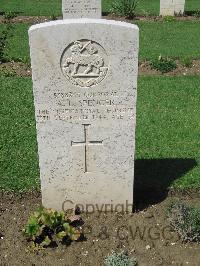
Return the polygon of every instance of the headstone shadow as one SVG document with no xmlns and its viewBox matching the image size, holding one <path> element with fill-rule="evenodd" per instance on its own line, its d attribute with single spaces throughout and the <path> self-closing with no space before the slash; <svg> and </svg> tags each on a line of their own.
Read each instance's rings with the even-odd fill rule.
<svg viewBox="0 0 200 266">
<path fill-rule="evenodd" d="M 176 158 L 172 159 L 168 158 L 165 159 L 140 159 L 136 160 L 135 165 L 135 170 L 134 193 L 134 210 L 142 210 L 150 205 L 158 203 L 164 200 L 168 196 L 169 188 L 173 181 L 179 178 L 184 175 L 198 165 L 195 159 L 188 159 Z"/>
</svg>

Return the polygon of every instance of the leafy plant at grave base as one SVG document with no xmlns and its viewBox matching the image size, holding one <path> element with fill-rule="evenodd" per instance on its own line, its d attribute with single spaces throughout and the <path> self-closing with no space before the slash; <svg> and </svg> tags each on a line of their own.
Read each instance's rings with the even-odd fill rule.
<svg viewBox="0 0 200 266">
<path fill-rule="evenodd" d="M 167 57 L 168 58 L 165 58 L 160 55 L 158 58 L 159 59 L 154 59 L 150 61 L 150 65 L 152 69 L 155 69 L 159 71 L 163 74 L 171 71 L 177 68 L 176 62 L 173 60 Z"/>
<path fill-rule="evenodd" d="M 196 10 L 194 14 L 195 17 L 199 18 L 200 16 L 200 10 Z"/>
<path fill-rule="evenodd" d="M 61 244 L 65 244 L 69 245 L 72 241 L 76 241 L 80 239 L 81 235 L 82 235 L 81 228 L 73 225 L 75 220 L 72 221 L 71 218 L 67 217 L 64 212 L 59 212 L 52 209 L 45 209 L 44 207 L 40 207 L 36 212 L 31 215 L 23 231 L 25 235 L 31 243 L 30 249 L 37 250 L 43 247 L 47 247 L 51 245 L 56 246 Z"/>
<path fill-rule="evenodd" d="M 17 14 L 16 13 L 12 11 L 7 11 L 9 12 L 5 12 L 4 16 L 3 16 L 5 20 L 10 20 L 17 16 Z"/>
<path fill-rule="evenodd" d="M 112 12 L 117 15 L 121 16 L 125 16 L 127 18 L 131 19 L 135 17 L 136 15 L 136 8 L 139 1 L 140 0 L 114 0 L 112 4 Z"/>
<path fill-rule="evenodd" d="M 31 66 L 29 57 L 25 56 L 23 58 L 19 57 L 9 57 L 9 61 L 20 62 L 21 62 L 27 65 L 27 67 L 30 67 Z"/>
<path fill-rule="evenodd" d="M 141 10 L 142 11 L 142 15 L 145 17 L 150 17 L 151 15 L 151 13 L 147 10 L 143 10 L 145 9 Z"/>
<path fill-rule="evenodd" d="M 108 266 L 134 266 L 138 265 L 137 262 L 138 261 L 134 258 L 131 258 L 123 252 L 121 253 L 112 253 L 111 255 L 107 256 L 107 258 L 105 260 L 105 265 Z"/>
<path fill-rule="evenodd" d="M 181 64 L 184 66 L 189 68 L 192 67 L 193 63 L 193 60 L 189 57 L 185 57 L 181 59 Z"/>
<path fill-rule="evenodd" d="M 173 227 L 175 231 L 177 231 L 183 241 L 188 242 L 188 241 L 200 243 L 200 207 L 196 207 L 188 206 L 183 203 L 179 202 L 174 202 L 173 204 L 172 202 L 168 209 L 168 215 L 171 226 Z"/>
<path fill-rule="evenodd" d="M 164 16 L 163 19 L 163 21 L 168 22 L 172 22 L 176 21 L 176 17 L 174 16 Z"/>
<path fill-rule="evenodd" d="M 50 16 L 50 20 L 57 20 L 57 19 L 56 15 L 53 14 Z"/>
</svg>

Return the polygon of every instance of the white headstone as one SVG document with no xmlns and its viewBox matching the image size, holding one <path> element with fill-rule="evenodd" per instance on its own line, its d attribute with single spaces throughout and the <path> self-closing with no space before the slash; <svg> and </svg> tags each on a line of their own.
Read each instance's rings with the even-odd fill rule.
<svg viewBox="0 0 200 266">
<path fill-rule="evenodd" d="M 101 0 L 62 0 L 62 7 L 63 19 L 83 18 L 93 18 L 100 19 L 102 15 Z"/>
<path fill-rule="evenodd" d="M 70 19 L 31 26 L 29 31 L 33 80 L 33 85 L 36 119 L 43 206 L 61 210 L 65 203 L 69 201 L 74 204 L 82 204 L 85 208 L 87 204 L 92 204 L 97 209 L 103 207 L 107 204 L 114 206 L 118 204 L 132 204 L 133 198 L 134 162 L 136 110 L 136 98 L 137 90 L 139 31 L 137 26 L 123 22 L 88 19 Z"/>
<path fill-rule="evenodd" d="M 184 13 L 185 5 L 185 0 L 175 0 L 174 10 L 174 14 L 180 14 L 180 15 Z"/>
<path fill-rule="evenodd" d="M 176 14 L 183 14 L 184 12 L 185 0 L 160 0 L 160 15 L 163 16 L 174 16 Z"/>
<path fill-rule="evenodd" d="M 160 15 L 163 16 L 174 16 L 174 0 L 160 0 Z"/>
</svg>

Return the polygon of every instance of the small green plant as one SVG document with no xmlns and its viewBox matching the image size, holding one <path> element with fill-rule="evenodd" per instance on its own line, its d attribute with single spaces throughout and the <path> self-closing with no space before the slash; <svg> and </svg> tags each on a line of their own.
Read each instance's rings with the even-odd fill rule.
<svg viewBox="0 0 200 266">
<path fill-rule="evenodd" d="M 135 258 L 131 258 L 123 252 L 121 253 L 113 253 L 106 258 L 105 261 L 105 265 L 108 266 L 136 266 L 137 264 L 137 260 Z"/>
<path fill-rule="evenodd" d="M 38 246 L 43 247 L 47 247 L 51 245 L 56 246 L 63 244 L 69 244 L 73 241 L 80 239 L 81 235 L 81 228 L 72 226 L 72 221 L 66 216 L 64 212 L 59 212 L 51 209 L 47 209 L 40 207 L 36 212 L 31 215 L 24 230 L 23 229 L 24 234 L 28 237 L 28 241 L 31 241 L 31 247 L 38 249 Z"/>
<path fill-rule="evenodd" d="M 6 20 L 10 20 L 17 16 L 18 15 L 14 12 L 10 11 L 6 12 L 5 11 L 4 18 Z"/>
<path fill-rule="evenodd" d="M 10 57 L 9 59 L 16 62 L 21 62 L 27 65 L 28 66 L 30 66 L 30 58 L 26 56 L 22 57 Z"/>
<path fill-rule="evenodd" d="M 173 16 L 164 16 L 163 19 L 163 21 L 168 22 L 172 22 L 176 21 L 176 18 Z"/>
<path fill-rule="evenodd" d="M 129 19 L 133 19 L 136 15 L 136 8 L 139 0 L 114 0 L 112 4 L 112 12 L 117 15 L 122 16 L 123 16 Z"/>
<path fill-rule="evenodd" d="M 150 65 L 152 69 L 155 69 L 161 72 L 162 74 L 167 73 L 175 69 L 176 69 L 177 66 L 175 61 L 169 58 L 164 58 L 161 56 L 159 56 L 158 59 L 151 60 Z"/>
<path fill-rule="evenodd" d="M 189 57 L 185 57 L 181 59 L 181 64 L 186 67 L 191 68 L 193 64 L 193 60 Z"/>
<path fill-rule="evenodd" d="M 57 20 L 57 18 L 53 13 L 50 17 L 50 20 L 55 21 L 53 20 Z"/>
<path fill-rule="evenodd" d="M 188 206 L 183 203 L 179 202 L 175 202 L 170 205 L 168 209 L 168 215 L 170 222 L 171 226 L 173 227 L 175 231 L 177 231 L 183 241 L 187 242 L 189 241 L 193 242 L 192 241 L 200 243 L 200 207 L 194 207 Z"/>
<path fill-rule="evenodd" d="M 200 17 L 200 10 L 196 10 L 194 14 L 195 17 L 198 18 Z"/>
</svg>

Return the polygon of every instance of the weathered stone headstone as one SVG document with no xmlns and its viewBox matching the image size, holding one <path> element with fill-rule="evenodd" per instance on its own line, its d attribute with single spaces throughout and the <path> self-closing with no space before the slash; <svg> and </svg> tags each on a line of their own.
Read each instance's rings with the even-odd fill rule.
<svg viewBox="0 0 200 266">
<path fill-rule="evenodd" d="M 160 14 L 161 16 L 165 16 L 169 15 L 170 16 L 174 16 L 174 0 L 160 0 Z"/>
<path fill-rule="evenodd" d="M 160 15 L 163 16 L 173 16 L 177 14 L 183 14 L 184 12 L 185 0 L 160 0 Z"/>
<path fill-rule="evenodd" d="M 129 23 L 102 20 L 86 19 L 80 19 L 74 20 L 70 19 L 31 26 L 29 31 L 33 80 L 33 85 L 37 132 L 43 205 L 55 209 L 70 208 L 64 203 L 72 205 L 81 204 L 87 208 L 86 204 L 92 204 L 95 209 L 108 209 L 119 204 L 132 204 L 133 198 L 134 162 L 135 140 L 136 106 L 138 63 L 138 27 Z"/>
<path fill-rule="evenodd" d="M 184 13 L 185 7 L 185 0 L 175 0 L 174 10 L 174 14 L 179 14 L 177 15 L 181 14 L 180 15 Z"/>
<path fill-rule="evenodd" d="M 95 19 L 101 18 L 102 15 L 101 0 L 62 0 L 62 7 L 63 19 L 83 18 L 97 18 Z"/>
</svg>

